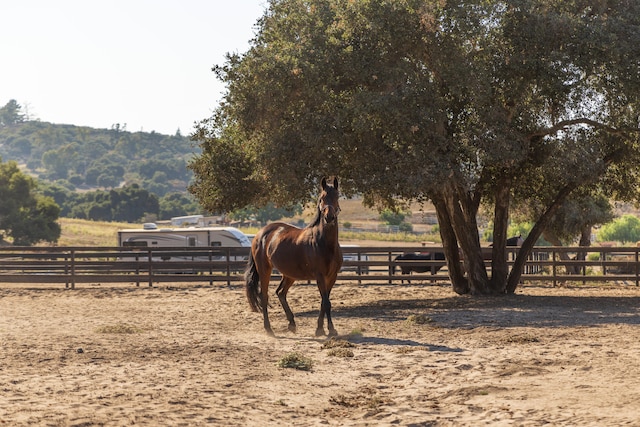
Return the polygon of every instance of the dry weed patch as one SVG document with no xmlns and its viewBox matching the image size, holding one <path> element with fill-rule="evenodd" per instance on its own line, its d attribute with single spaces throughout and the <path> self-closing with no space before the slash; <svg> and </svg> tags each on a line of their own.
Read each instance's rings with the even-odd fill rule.
<svg viewBox="0 0 640 427">
<path fill-rule="evenodd" d="M 354 357 L 354 355 L 353 351 L 347 348 L 333 348 L 328 351 L 327 355 L 329 356 L 338 357 Z"/>
<path fill-rule="evenodd" d="M 290 353 L 278 361 L 278 366 L 282 368 L 291 368 L 301 370 L 310 371 L 313 365 L 313 361 L 309 358 L 299 353 Z"/>
<path fill-rule="evenodd" d="M 407 322 L 420 325 L 429 324 L 433 322 L 433 319 L 432 319 L 428 316 L 424 314 L 417 314 L 415 315 L 411 315 L 407 318 Z"/>
</svg>

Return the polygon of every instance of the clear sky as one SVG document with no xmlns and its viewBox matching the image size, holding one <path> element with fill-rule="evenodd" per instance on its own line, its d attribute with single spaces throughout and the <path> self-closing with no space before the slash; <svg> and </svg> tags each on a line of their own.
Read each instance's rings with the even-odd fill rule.
<svg viewBox="0 0 640 427">
<path fill-rule="evenodd" d="M 211 70 L 214 64 L 223 64 L 226 52 L 245 52 L 255 33 L 255 25 L 267 6 L 267 0 L 117 0 L 101 1 L 79 0 L 0 0 L 0 108 L 13 98 L 26 109 L 30 116 L 46 122 L 108 128 L 117 123 L 127 126 L 128 131 L 154 131 L 165 134 L 173 134 L 179 129 L 184 136 L 192 133 L 194 123 L 210 116 L 225 89 Z"/>
</svg>

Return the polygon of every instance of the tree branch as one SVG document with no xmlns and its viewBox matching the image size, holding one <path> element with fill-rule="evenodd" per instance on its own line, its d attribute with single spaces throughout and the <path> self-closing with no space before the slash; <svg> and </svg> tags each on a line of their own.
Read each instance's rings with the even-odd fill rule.
<svg viewBox="0 0 640 427">
<path fill-rule="evenodd" d="M 636 128 L 620 129 L 612 127 L 591 119 L 585 118 L 579 118 L 577 119 L 567 120 L 561 121 L 550 127 L 541 129 L 536 132 L 530 133 L 527 137 L 528 139 L 532 139 L 536 137 L 542 137 L 548 135 L 554 134 L 569 127 L 581 124 L 604 130 L 615 135 L 623 135 L 629 132 L 638 132 L 640 129 Z"/>
</svg>

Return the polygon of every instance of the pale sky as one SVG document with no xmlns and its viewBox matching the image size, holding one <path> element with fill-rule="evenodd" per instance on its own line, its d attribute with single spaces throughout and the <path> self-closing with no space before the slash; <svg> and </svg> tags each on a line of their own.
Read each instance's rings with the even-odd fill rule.
<svg viewBox="0 0 640 427">
<path fill-rule="evenodd" d="M 45 122 L 107 128 L 117 123 L 127 126 L 128 131 L 153 131 L 172 135 L 179 129 L 184 136 L 192 133 L 194 123 L 211 116 L 225 88 L 210 69 L 214 64 L 223 64 L 226 52 L 245 53 L 255 33 L 255 25 L 267 6 L 267 0 L 117 0 L 101 1 L 79 0 L 0 0 L 0 108 L 13 98 L 26 109 L 31 116 Z"/>
</svg>

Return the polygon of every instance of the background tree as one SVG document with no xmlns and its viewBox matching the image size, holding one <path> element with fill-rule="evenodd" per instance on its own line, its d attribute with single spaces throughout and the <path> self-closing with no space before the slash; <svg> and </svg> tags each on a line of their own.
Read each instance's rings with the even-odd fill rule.
<svg viewBox="0 0 640 427">
<path fill-rule="evenodd" d="M 435 206 L 453 288 L 457 293 L 494 294 L 514 292 L 527 254 L 572 192 L 598 186 L 604 195 L 627 199 L 636 198 L 640 155 L 638 133 L 640 51 L 633 41 L 640 39 L 640 3 L 633 1 L 558 2 L 550 0 L 476 1 L 399 0 L 374 2 L 339 0 L 304 1 L 300 0 L 274 0 L 259 23 L 257 34 L 248 53 L 228 55 L 226 64 L 213 69 L 228 88 L 225 98 L 212 117 L 202 122 L 194 136 L 203 149 L 190 165 L 196 176 L 190 190 L 208 210 L 229 210 L 273 200 L 277 205 L 310 198 L 321 175 L 340 175 L 343 192 L 363 194 L 367 204 L 393 208 L 398 201 L 430 199 Z M 506 264 L 505 249 L 512 200 L 541 205 L 533 227 L 510 271 Z M 494 242 L 490 277 L 481 254 L 477 217 L 481 203 L 492 213 Z"/>
<path fill-rule="evenodd" d="M 599 241 L 617 241 L 623 243 L 621 244 L 634 243 L 640 241 L 640 220 L 635 215 L 627 214 L 611 222 L 606 224 L 599 230 L 598 237 Z"/>
<path fill-rule="evenodd" d="M 61 229 L 57 222 L 60 210 L 52 198 L 43 196 L 37 192 L 37 184 L 34 179 L 20 171 L 16 162 L 11 161 L 7 162 L 0 162 L 0 206 L 0 240 L 12 239 L 15 245 L 31 245 L 43 241 L 54 243 L 60 238 Z"/>
<path fill-rule="evenodd" d="M 165 195 L 159 199 L 159 219 L 169 219 L 172 217 L 178 216 L 202 214 L 202 209 L 194 199 L 187 194 L 174 192 Z"/>
<path fill-rule="evenodd" d="M 22 108 L 17 102 L 17 101 L 12 99 L 4 106 L 0 108 L 0 127 L 13 125 L 24 121 L 24 115 L 22 112 Z"/>
<path fill-rule="evenodd" d="M 35 204 L 22 209 L 20 213 L 21 218 L 13 222 L 9 236 L 13 238 L 14 245 L 29 246 L 43 241 L 53 243 L 57 242 L 61 234 L 61 228 L 57 221 L 60 213 L 60 207 L 54 202 L 52 198 L 35 195 Z"/>
</svg>

